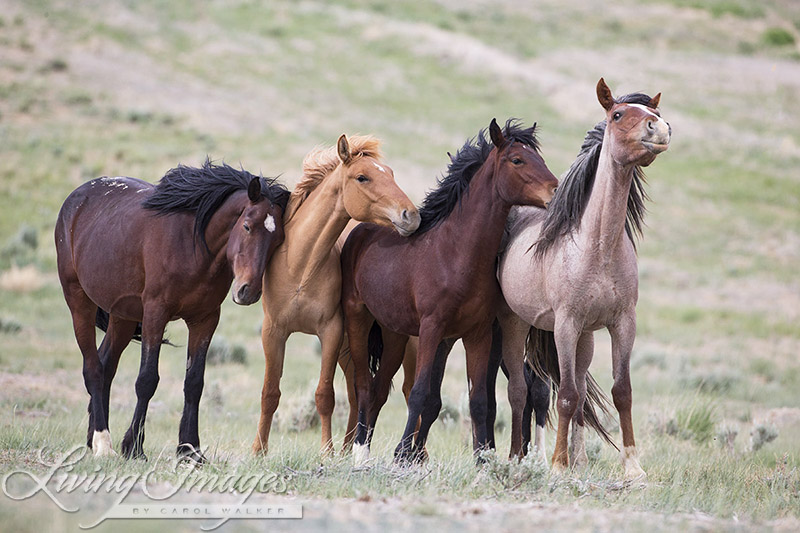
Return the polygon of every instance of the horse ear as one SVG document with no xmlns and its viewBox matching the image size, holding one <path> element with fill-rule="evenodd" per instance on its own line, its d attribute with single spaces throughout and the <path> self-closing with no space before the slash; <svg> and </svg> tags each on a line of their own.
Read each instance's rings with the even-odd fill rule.
<svg viewBox="0 0 800 533">
<path fill-rule="evenodd" d="M 248 196 L 251 202 L 254 203 L 258 202 L 261 199 L 262 193 L 260 178 L 255 177 L 251 179 L 248 188 Z"/>
<path fill-rule="evenodd" d="M 350 162 L 351 158 L 351 152 L 350 154 L 349 144 L 345 134 L 342 134 L 339 138 L 337 142 L 337 147 L 338 155 L 343 164 L 346 165 Z"/>
<path fill-rule="evenodd" d="M 654 109 L 658 108 L 661 96 L 661 95 L 660 91 L 656 96 L 652 98 L 648 106 Z"/>
<path fill-rule="evenodd" d="M 597 84 L 596 90 L 599 103 L 601 104 L 606 111 L 609 111 L 613 106 L 615 102 L 611 92 L 603 78 L 601 77 Z"/>
<path fill-rule="evenodd" d="M 497 123 L 496 118 L 493 118 L 489 128 L 490 137 L 494 145 L 500 150 L 506 143 L 506 141 L 501 129 Z"/>
</svg>

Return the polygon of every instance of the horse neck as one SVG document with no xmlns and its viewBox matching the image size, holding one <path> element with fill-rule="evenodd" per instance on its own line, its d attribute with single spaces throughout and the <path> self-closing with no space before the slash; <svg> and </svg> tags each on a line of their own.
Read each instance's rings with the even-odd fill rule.
<svg viewBox="0 0 800 533">
<path fill-rule="evenodd" d="M 234 225 L 242 213 L 246 201 L 246 192 L 238 191 L 230 195 L 216 211 L 209 221 L 206 231 L 206 240 L 211 258 L 208 271 L 215 274 L 222 268 L 230 269 L 227 256 L 227 248 L 230 235 Z"/>
<path fill-rule="evenodd" d="M 326 176 L 304 201 L 290 221 L 285 224 L 285 239 L 284 244 L 287 248 L 288 271 L 294 276 L 300 278 L 301 283 L 311 278 L 328 259 L 331 251 L 350 218 L 344 206 L 342 192 L 341 165 L 329 175 Z"/>
<path fill-rule="evenodd" d="M 615 161 L 607 148 L 611 142 L 606 131 L 603 147 L 599 156 L 597 171 L 589 200 L 581 220 L 578 240 L 582 241 L 584 257 L 597 265 L 597 261 L 607 262 L 613 259 L 625 237 L 625 226 L 629 193 L 634 171 L 634 165 L 623 165 Z"/>
<path fill-rule="evenodd" d="M 494 174 L 494 165 L 489 163 L 483 165 L 472 178 L 467 192 L 462 198 L 461 205 L 457 205 L 451 214 L 437 229 L 444 239 L 451 242 L 456 242 L 459 249 L 458 258 L 464 257 L 469 262 L 471 269 L 486 266 L 495 269 L 496 253 L 499 250 L 505 225 L 511 206 L 500 195 L 498 189 L 495 185 L 498 178 Z"/>
</svg>

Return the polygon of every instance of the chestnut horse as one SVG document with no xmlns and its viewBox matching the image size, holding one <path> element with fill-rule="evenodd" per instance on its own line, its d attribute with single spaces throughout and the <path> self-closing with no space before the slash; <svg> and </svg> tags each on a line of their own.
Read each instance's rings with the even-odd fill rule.
<svg viewBox="0 0 800 533">
<path fill-rule="evenodd" d="M 522 358 L 530 323 L 535 329 L 531 336 L 535 341 L 533 362 L 544 368 L 558 384 L 558 434 L 552 459 L 554 471 L 565 470 L 571 462 L 579 467 L 587 463 L 584 441 L 584 406 L 587 396 L 587 372 L 593 356 L 593 331 L 606 327 L 611 335 L 613 378 L 612 397 L 620 418 L 623 448 L 621 454 L 626 480 L 645 476 L 637 457 L 631 415 L 632 400 L 629 363 L 636 330 L 635 307 L 638 296 L 638 277 L 634 236 L 641 233 L 645 197 L 642 167 L 651 164 L 669 145 L 672 130 L 657 110 L 660 98 L 635 93 L 615 100 L 602 77 L 597 84 L 597 96 L 607 118 L 588 133 L 577 160 L 573 163 L 547 211 L 519 207 L 509 223 L 509 241 L 499 265 L 498 276 L 506 302 L 513 313 L 501 316 L 504 358 L 509 372 L 509 390 L 514 422 L 520 420 L 526 396 Z M 574 426 L 569 451 L 567 445 L 570 420 Z M 518 430 L 512 427 L 512 440 Z"/>
<path fill-rule="evenodd" d="M 64 201 L 54 230 L 59 277 L 72 318 L 76 339 L 83 356 L 83 372 L 86 389 L 90 393 L 88 444 L 97 456 L 114 454 L 108 427 L 110 387 L 122 352 L 141 326 L 142 358 L 136 385 L 137 403 L 132 422 L 122 442 L 122 453 L 127 457 L 143 457 L 144 425 L 148 404 L 158 385 L 158 358 L 165 326 L 170 320 L 184 319 L 189 329 L 187 368 L 184 386 L 185 403 L 179 431 L 178 455 L 202 462 L 198 431 L 198 410 L 203 384 L 206 352 L 219 320 L 221 304 L 233 283 L 232 298 L 237 304 L 251 305 L 261 296 L 261 282 L 268 257 L 283 239 L 282 214 L 288 199 L 288 190 L 274 180 L 261 178 L 225 165 L 217 166 L 207 161 L 201 169 L 181 166 L 169 171 L 156 186 L 136 178 L 98 178 L 80 186 Z M 95 338 L 95 322 L 105 314 L 100 309 L 108 312 L 107 332 L 98 351 Z"/>
<path fill-rule="evenodd" d="M 420 219 L 417 209 L 395 182 L 392 169 L 382 161 L 379 140 L 370 136 L 355 136 L 348 138 L 343 134 L 335 147 L 314 150 L 306 156 L 303 165 L 304 176 L 290 196 L 284 223 L 286 238 L 269 261 L 264 279 L 262 301 L 264 312 L 262 339 L 266 362 L 258 430 L 253 446 L 254 453 L 266 453 L 273 416 L 279 402 L 286 341 L 291 332 L 300 332 L 317 335 L 322 346 L 322 365 L 315 397 L 317 410 L 322 422 L 322 452 L 327 453 L 332 450 L 331 416 L 334 408 L 333 379 L 343 340 L 343 320 L 341 312 L 341 270 L 337 240 L 351 219 L 379 224 L 405 237 L 417 229 Z M 346 434 L 351 435 L 355 420 L 355 410 L 351 399 L 351 415 Z M 346 368 L 347 358 L 340 359 L 349 382 L 353 370 Z"/>
<path fill-rule="evenodd" d="M 467 142 L 451 162 L 448 175 L 441 180 L 437 189 L 427 195 L 421 210 L 422 222 L 416 233 L 404 239 L 383 228 L 364 223 L 353 230 L 342 251 L 342 301 L 355 376 L 358 406 L 358 422 L 354 446 L 354 461 L 359 464 L 368 458 L 370 436 L 378 416 L 378 406 L 373 397 L 368 350 L 368 337 L 376 320 L 381 329 L 383 349 L 378 380 L 393 376 L 401 364 L 409 336 L 419 336 L 415 381 L 408 402 L 408 419 L 402 439 L 395 451 L 395 459 L 402 461 L 422 457 L 426 436 L 440 408 L 427 400 L 444 367 L 443 357 L 435 357 L 440 342 L 446 338 L 462 338 L 466 353 L 475 451 L 486 445 L 486 372 L 491 340 L 491 328 L 500 294 L 495 272 L 496 257 L 509 209 L 516 204 L 544 206 L 552 197 L 558 181 L 547 168 L 538 150 L 534 127 L 525 130 L 509 120 L 503 132 L 494 119 L 489 128 L 491 143 L 486 140 L 482 130 L 474 142 Z"/>
</svg>

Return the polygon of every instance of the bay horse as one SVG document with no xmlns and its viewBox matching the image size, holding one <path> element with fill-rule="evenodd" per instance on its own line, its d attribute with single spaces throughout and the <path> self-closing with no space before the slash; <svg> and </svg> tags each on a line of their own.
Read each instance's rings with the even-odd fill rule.
<svg viewBox="0 0 800 533">
<path fill-rule="evenodd" d="M 340 250 L 335 243 L 351 219 L 377 224 L 401 236 L 407 236 L 416 230 L 420 222 L 418 210 L 396 183 L 392 169 L 382 159 L 379 140 L 371 136 L 342 136 L 334 147 L 316 149 L 306 156 L 303 163 L 303 177 L 290 196 L 284 222 L 286 239 L 277 249 L 269 262 L 264 276 L 262 305 L 264 310 L 262 341 L 266 361 L 257 434 L 252 447 L 254 453 L 266 453 L 272 420 L 280 399 L 280 381 L 283 371 L 286 340 L 292 332 L 315 334 L 321 343 L 322 363 L 315 400 L 322 427 L 322 453 L 327 453 L 333 450 L 331 420 L 335 400 L 333 381 L 338 360 L 350 382 L 353 369 L 346 368 L 349 358 L 339 356 L 343 343 L 343 319 L 341 309 L 341 277 Z M 351 414 L 346 435 L 352 435 L 355 424 L 355 407 L 351 398 Z"/>
<path fill-rule="evenodd" d="M 60 210 L 55 229 L 58 274 L 72 318 L 75 336 L 83 357 L 83 380 L 90 396 L 87 444 L 97 456 L 114 454 L 108 426 L 110 388 L 122 352 L 140 328 L 142 347 L 141 365 L 136 382 L 137 403 L 132 422 L 123 439 L 121 450 L 125 457 L 143 457 L 144 425 L 148 404 L 158 386 L 158 359 L 166 323 L 183 318 L 189 329 L 187 364 L 184 386 L 185 404 L 180 424 L 178 455 L 202 463 L 198 431 L 198 409 L 203 387 L 206 352 L 220 317 L 220 307 L 229 289 L 236 304 L 249 305 L 259 300 L 266 261 L 283 239 L 282 216 L 290 192 L 281 184 L 226 165 L 215 165 L 207 160 L 201 169 L 181 165 L 169 171 L 156 186 L 138 179 L 125 177 L 95 179 L 78 187 L 68 196 Z M 107 332 L 98 350 L 95 338 L 95 327 L 106 311 L 108 316 Z"/>
<path fill-rule="evenodd" d="M 551 467 L 556 471 L 566 470 L 571 463 L 579 468 L 587 463 L 584 439 L 584 407 L 587 396 L 587 372 L 593 356 L 593 331 L 606 327 L 611 335 L 613 377 L 612 398 L 619 415 L 622 440 L 621 456 L 626 480 L 644 477 L 635 444 L 631 415 L 632 395 L 629 364 L 636 328 L 635 306 L 638 298 L 638 272 L 634 238 L 641 233 L 645 206 L 644 176 L 641 168 L 650 165 L 669 145 L 672 127 L 659 116 L 660 93 L 653 98 L 637 93 L 615 99 L 602 77 L 595 90 L 607 117 L 587 134 L 577 160 L 571 165 L 547 211 L 519 207 L 508 224 L 509 240 L 498 267 L 498 278 L 511 313 L 500 315 L 504 338 L 503 355 L 509 371 L 509 392 L 515 422 L 526 402 L 522 358 L 530 326 L 533 361 L 558 383 L 557 399 L 558 429 Z M 567 445 L 570 420 L 573 428 L 569 451 Z"/>
<path fill-rule="evenodd" d="M 436 357 L 438 345 L 445 338 L 462 338 L 466 353 L 475 451 L 486 445 L 486 371 L 491 339 L 491 327 L 500 293 L 495 273 L 496 256 L 511 205 L 526 204 L 544 207 L 552 197 L 557 182 L 539 153 L 534 126 L 525 130 L 510 119 L 503 131 L 493 119 L 489 127 L 490 143 L 482 130 L 474 141 L 468 141 L 451 161 L 447 175 L 440 180 L 437 188 L 426 196 L 421 211 L 422 223 L 413 235 L 404 239 L 387 229 L 363 223 L 352 231 L 342 250 L 342 302 L 355 377 L 358 407 L 358 421 L 353 451 L 355 464 L 363 463 L 369 456 L 369 440 L 378 415 L 378 408 L 373 395 L 368 340 L 375 321 L 379 325 L 383 351 L 378 372 L 390 380 L 401 364 L 409 336 L 419 336 L 419 341 L 414 384 L 408 399 L 408 419 L 402 439 L 395 451 L 395 459 L 401 462 L 422 457 L 427 433 L 441 406 L 429 401 L 432 383 L 438 383 L 444 368 L 444 357 Z"/>
</svg>

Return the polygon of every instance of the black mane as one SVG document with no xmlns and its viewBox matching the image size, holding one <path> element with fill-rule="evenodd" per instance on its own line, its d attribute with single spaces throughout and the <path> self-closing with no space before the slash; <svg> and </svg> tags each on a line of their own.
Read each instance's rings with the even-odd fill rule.
<svg viewBox="0 0 800 533">
<path fill-rule="evenodd" d="M 216 165 L 207 159 L 201 168 L 192 167 L 181 165 L 168 171 L 156 185 L 153 194 L 141 203 L 144 208 L 156 211 L 160 215 L 167 215 L 177 213 L 195 213 L 194 232 L 206 248 L 205 231 L 213 215 L 231 194 L 240 190 L 247 190 L 250 182 L 256 176 L 242 169 L 238 170 L 224 163 Z M 277 182 L 277 178 L 268 178 L 260 177 L 262 196 L 285 210 L 290 193 L 285 186 Z"/>
<path fill-rule="evenodd" d="M 437 187 L 427 194 L 419 211 L 421 216 L 421 223 L 415 234 L 421 234 L 433 228 L 448 217 L 456 205 L 460 205 L 462 197 L 467 193 L 470 182 L 477 171 L 485 162 L 494 146 L 492 142 L 486 138 L 486 130 L 482 129 L 475 138 L 469 139 L 450 161 L 447 174 L 437 180 Z M 536 138 L 536 124 L 529 128 L 524 129 L 518 120 L 514 118 L 507 120 L 503 133 L 506 139 L 513 142 L 520 142 L 539 152 L 539 144 Z"/>
<path fill-rule="evenodd" d="M 560 238 L 568 234 L 579 227 L 584 212 L 593 187 L 607 122 L 603 120 L 587 133 L 578 155 L 576 159 L 561 179 L 555 195 L 549 205 L 539 238 L 534 245 L 536 255 L 540 257 Z M 644 216 L 646 211 L 644 203 L 648 198 L 644 188 L 645 176 L 641 167 L 635 166 L 628 198 L 625 230 L 632 243 L 636 246 L 636 238 L 641 236 Z M 619 103 L 625 103 L 647 105 L 652 101 L 646 94 L 634 93 L 615 99 Z"/>
</svg>

